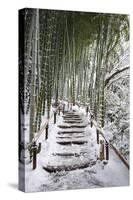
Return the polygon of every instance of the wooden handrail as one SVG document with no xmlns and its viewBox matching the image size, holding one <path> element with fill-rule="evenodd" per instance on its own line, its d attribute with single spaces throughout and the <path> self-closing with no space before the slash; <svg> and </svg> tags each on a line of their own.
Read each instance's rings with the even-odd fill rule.
<svg viewBox="0 0 133 200">
<path fill-rule="evenodd" d="M 108 144 L 110 148 L 111 147 L 113 150 L 122 161 L 126 166 L 129 170 L 130 167 L 129 164 L 127 160 L 125 158 L 117 149 L 109 140 L 107 140 L 104 134 L 104 132 L 99 126 L 98 128 L 97 122 L 93 119 L 91 120 L 94 125 L 104 139 Z"/>
<path fill-rule="evenodd" d="M 121 159 L 128 169 L 130 168 L 129 164 L 123 155 L 118 151 L 114 145 L 110 143 L 110 145 L 114 151 L 119 157 Z"/>
<path fill-rule="evenodd" d="M 46 127 L 53 116 L 54 112 L 53 112 L 50 117 L 50 118 L 46 120 L 44 124 L 38 132 L 36 136 L 34 136 L 34 139 L 33 137 L 32 142 L 27 145 L 25 149 L 29 149 L 33 144 L 34 142 L 38 142 L 37 141 L 40 137 Z M 57 112 L 59 108 L 60 108 L 62 104 L 61 104 L 56 108 L 56 112 Z"/>
</svg>

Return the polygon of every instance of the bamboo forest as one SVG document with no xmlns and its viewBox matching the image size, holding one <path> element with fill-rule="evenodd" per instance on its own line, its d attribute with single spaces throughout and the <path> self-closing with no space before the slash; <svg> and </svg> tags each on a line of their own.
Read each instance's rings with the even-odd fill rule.
<svg viewBox="0 0 133 200">
<path fill-rule="evenodd" d="M 125 186 L 129 185 L 129 81 L 130 72 L 129 59 L 129 15 L 123 14 L 113 14 L 89 12 L 69 11 L 37 9 L 26 8 L 19 11 L 19 189 L 28 192 L 74 189 L 93 188 L 116 186 Z"/>
</svg>

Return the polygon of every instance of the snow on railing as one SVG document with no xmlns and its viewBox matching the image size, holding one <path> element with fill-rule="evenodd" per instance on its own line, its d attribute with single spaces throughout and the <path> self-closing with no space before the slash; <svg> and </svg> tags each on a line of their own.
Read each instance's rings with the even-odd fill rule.
<svg viewBox="0 0 133 200">
<path fill-rule="evenodd" d="M 109 140 L 109 139 L 106 138 L 104 134 L 104 132 L 101 127 L 99 127 L 96 121 L 92 118 L 91 121 L 94 126 L 95 126 L 96 130 L 98 130 L 99 134 L 103 137 L 105 141 L 109 146 L 111 148 L 112 148 L 115 153 L 116 155 L 117 153 L 117 155 L 126 166 L 129 170 L 129 166 L 130 167 L 128 162 L 125 158 L 118 150 Z M 90 114 L 93 116 L 91 112 Z"/>
<path fill-rule="evenodd" d="M 26 148 L 27 149 L 28 149 L 35 143 L 33 142 L 37 142 L 37 141 L 40 137 L 44 131 L 46 129 L 49 122 L 54 115 L 55 112 L 56 114 L 59 109 L 60 111 L 60 107 L 63 105 L 61 103 L 53 112 L 50 117 L 50 118 L 46 120 L 44 124 L 42 125 L 41 129 L 40 129 L 32 140 L 32 142 L 27 145 Z"/>
<path fill-rule="evenodd" d="M 60 114 L 60 107 L 63 105 L 61 104 L 56 108 L 55 108 L 49 119 L 46 120 L 44 124 L 38 132 L 33 139 L 31 143 L 29 143 L 25 149 L 28 149 L 30 153 L 30 160 L 32 160 L 33 168 L 34 169 L 36 169 L 37 165 L 37 154 L 40 153 L 41 149 L 41 143 L 40 141 L 38 146 L 36 142 L 37 142 L 37 141 L 40 137 L 46 128 L 45 134 L 45 138 L 47 141 L 48 137 L 48 128 L 49 122 L 53 116 L 54 114 L 54 125 L 56 122 L 56 114 L 59 109 L 59 116 Z M 64 105 L 62 110 L 63 110 L 64 113 Z"/>
</svg>

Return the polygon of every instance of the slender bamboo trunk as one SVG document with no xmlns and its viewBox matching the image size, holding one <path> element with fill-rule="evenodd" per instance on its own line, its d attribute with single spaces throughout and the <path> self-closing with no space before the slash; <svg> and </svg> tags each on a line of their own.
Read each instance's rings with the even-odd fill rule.
<svg viewBox="0 0 133 200">
<path fill-rule="evenodd" d="M 36 72 L 37 56 L 37 38 L 38 26 L 37 22 L 38 24 L 38 20 L 39 14 L 38 9 L 37 9 L 33 12 L 35 12 L 33 18 L 34 16 L 34 22 L 35 26 L 34 24 L 33 41 L 33 47 L 32 47 L 33 49 L 32 54 L 33 52 L 32 59 L 32 74 L 31 78 L 32 77 L 31 89 L 31 93 L 30 110 L 30 128 L 29 141 L 31 142 L 34 137 L 35 131 L 35 106 L 36 108 L 35 99 L 36 95 L 35 91 L 36 85 L 35 87 L 36 76 Z"/>
</svg>

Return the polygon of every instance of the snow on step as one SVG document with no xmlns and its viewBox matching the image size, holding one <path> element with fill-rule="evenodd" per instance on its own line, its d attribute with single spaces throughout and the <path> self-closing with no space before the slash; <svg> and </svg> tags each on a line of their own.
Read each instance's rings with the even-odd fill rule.
<svg viewBox="0 0 133 200">
<path fill-rule="evenodd" d="M 69 115 L 71 116 L 63 116 L 63 119 L 71 119 L 79 120 L 83 119 L 79 116 L 73 116 Z"/>
<path fill-rule="evenodd" d="M 71 154 L 71 153 L 69 150 L 70 154 L 69 156 L 68 150 L 66 155 L 66 151 L 64 151 L 64 153 L 59 152 L 52 153 L 50 161 L 46 160 L 45 165 L 43 165 L 43 167 L 46 171 L 50 172 L 63 171 L 61 170 L 69 171 L 77 169 L 81 169 L 83 168 L 90 167 L 95 164 L 97 159 L 95 158 L 94 160 L 94 157 L 93 152 L 86 151 L 88 152 L 86 153 L 75 153 L 75 156 Z"/>
<path fill-rule="evenodd" d="M 62 130 L 61 128 L 58 132 L 58 134 L 69 134 L 80 133 L 84 133 L 85 132 L 83 127 L 83 129 L 79 128 L 81 129 L 72 128 L 74 129 Z"/>
<path fill-rule="evenodd" d="M 83 121 L 81 120 L 77 122 L 76 120 L 64 120 L 64 123 L 68 123 L 72 124 L 79 123 L 83 123 Z"/>
<path fill-rule="evenodd" d="M 67 116 L 79 116 L 79 114 L 75 113 L 71 112 L 73 113 L 68 112 L 64 115 Z"/>
<path fill-rule="evenodd" d="M 84 152 L 88 152 L 88 145 L 89 147 L 88 143 L 86 143 L 82 145 L 80 145 L 80 146 L 75 144 L 67 145 L 61 145 L 56 143 L 57 146 L 56 147 L 53 152 L 54 154 L 56 152 L 61 153 L 68 152 L 66 153 L 71 153 L 76 152 L 77 153 Z"/>
<path fill-rule="evenodd" d="M 56 136 L 57 140 L 56 142 L 59 144 L 64 145 L 70 145 L 74 144 L 78 145 L 82 145 L 86 143 L 88 143 L 87 138 L 86 136 L 81 133 L 77 134 L 79 135 L 73 134 L 72 134 L 67 137 L 66 136 L 66 135 L 62 137 L 57 137 Z"/>
<path fill-rule="evenodd" d="M 52 165 L 53 166 L 47 165 L 47 167 L 44 166 L 43 169 L 50 173 L 60 171 L 70 171 L 78 169 L 83 169 L 84 168 L 91 167 L 96 164 L 96 161 L 92 160 L 91 159 L 89 163 L 88 161 L 81 164 L 66 165 L 65 164 L 60 166 L 61 165 L 56 166 Z"/>
<path fill-rule="evenodd" d="M 58 125 L 59 128 L 65 128 L 63 129 L 70 128 L 84 128 L 88 125 L 84 124 L 61 124 L 63 125 Z"/>
<path fill-rule="evenodd" d="M 72 119 L 73 118 L 77 119 L 81 119 L 81 116 L 77 115 L 66 115 L 62 117 L 64 118 L 68 118 Z"/>
<path fill-rule="evenodd" d="M 63 123 L 64 121 L 66 123 L 73 122 L 77 123 L 82 122 L 83 124 L 83 120 L 81 119 L 76 120 L 78 119 L 64 119 Z"/>
<path fill-rule="evenodd" d="M 74 115 L 67 114 L 62 116 L 64 117 L 62 118 L 72 118 L 81 119 L 82 117 L 83 116 L 79 115 L 74 114 Z"/>
<path fill-rule="evenodd" d="M 72 119 L 73 118 L 78 119 L 82 119 L 82 116 L 80 115 L 64 115 L 61 117 L 65 118 L 69 118 Z"/>
<path fill-rule="evenodd" d="M 82 145 L 89 142 L 85 141 L 80 141 L 76 140 L 78 141 L 74 140 L 76 141 L 57 141 L 58 144 L 63 145 L 70 145 L 74 144 L 78 145 Z"/>
<path fill-rule="evenodd" d="M 68 157 L 72 156 L 79 157 L 79 156 L 87 154 L 87 152 L 73 153 L 63 152 L 65 153 L 53 153 L 54 156 L 59 156 Z"/>
<path fill-rule="evenodd" d="M 66 117 L 68 118 L 63 118 L 64 121 L 68 121 L 68 123 L 71 121 L 75 121 L 77 123 L 83 120 L 80 118 L 76 118 L 72 117 L 74 118 L 70 118 Z"/>
<path fill-rule="evenodd" d="M 59 139 L 71 139 L 69 140 L 75 139 L 79 139 L 84 138 L 85 139 L 86 138 L 87 139 L 85 134 L 81 133 L 76 134 L 78 133 L 66 133 L 64 134 L 60 134 L 56 136 L 57 141 Z"/>
<path fill-rule="evenodd" d="M 65 141 L 63 142 L 67 141 L 69 142 L 69 141 L 73 142 L 74 141 L 81 141 L 82 138 L 82 141 L 86 141 L 88 138 L 87 139 L 86 135 L 82 135 L 82 133 L 79 135 L 73 135 L 69 136 L 66 140 L 66 134 L 64 137 L 60 137 L 60 139 L 57 135 L 56 139 L 57 137 L 57 141 L 55 142 Z"/>
<path fill-rule="evenodd" d="M 86 136 L 82 135 L 78 135 L 80 136 L 75 135 L 71 135 L 69 134 L 68 136 L 64 135 L 66 136 L 62 135 L 64 136 L 58 136 L 55 138 L 60 139 L 64 139 L 73 138 L 71 137 L 76 138 L 84 138 Z"/>
</svg>

